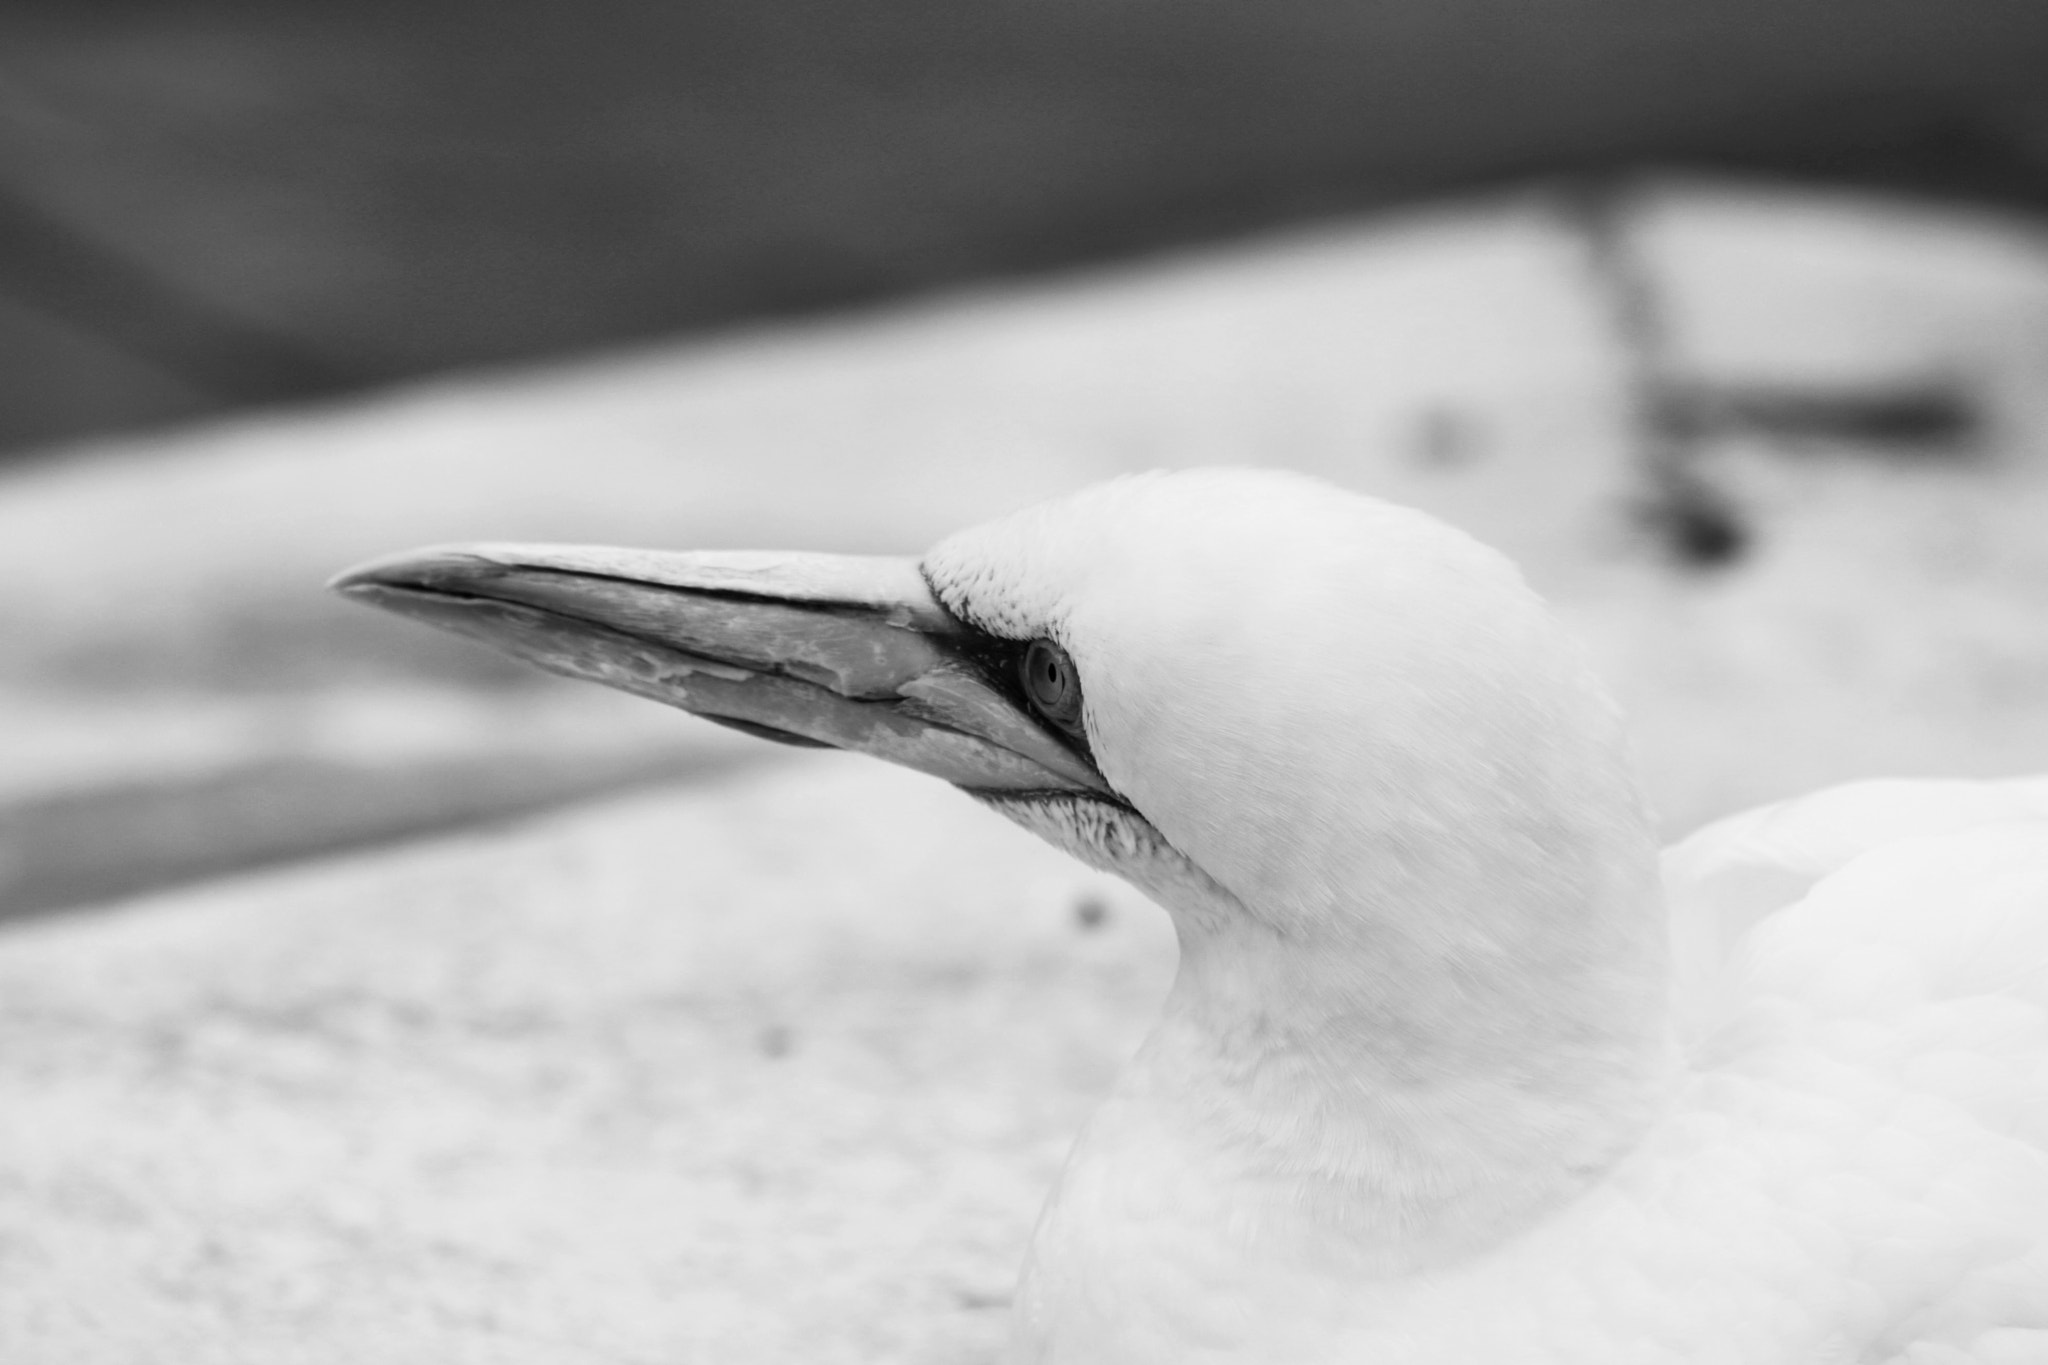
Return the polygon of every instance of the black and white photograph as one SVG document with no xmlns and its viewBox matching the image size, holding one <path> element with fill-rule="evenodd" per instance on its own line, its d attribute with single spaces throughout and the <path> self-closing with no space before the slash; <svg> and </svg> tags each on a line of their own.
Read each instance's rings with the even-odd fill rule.
<svg viewBox="0 0 2048 1365">
<path fill-rule="evenodd" d="M 1949 0 L 0 0 L 0 1365 L 2048 1365 L 2048 3 Z"/>
</svg>

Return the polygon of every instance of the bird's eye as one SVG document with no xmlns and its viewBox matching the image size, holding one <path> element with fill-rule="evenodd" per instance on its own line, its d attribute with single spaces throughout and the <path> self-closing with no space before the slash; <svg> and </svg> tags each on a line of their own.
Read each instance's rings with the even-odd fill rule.
<svg viewBox="0 0 2048 1365">
<path fill-rule="evenodd" d="M 1020 660 L 1021 681 L 1027 699 L 1044 718 L 1072 734 L 1082 734 L 1082 701 L 1079 677 L 1071 657 L 1058 645 L 1045 638 L 1030 641 Z"/>
</svg>

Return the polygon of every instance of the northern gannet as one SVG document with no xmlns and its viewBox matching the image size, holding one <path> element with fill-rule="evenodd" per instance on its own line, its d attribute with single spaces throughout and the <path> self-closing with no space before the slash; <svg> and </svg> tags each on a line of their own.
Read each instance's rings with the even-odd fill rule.
<svg viewBox="0 0 2048 1365">
<path fill-rule="evenodd" d="M 1617 713 L 1572 642 L 1505 558 L 1426 516 L 1285 473 L 1206 470 L 1125 478 L 951 536 L 919 560 L 491 545 L 429 549 L 364 565 L 336 581 L 351 596 L 492 642 L 549 669 L 632 691 L 771 738 L 863 751 L 937 775 L 1093 866 L 1121 873 L 1169 910 L 1181 943 L 1181 965 L 1157 1026 L 1074 1148 L 1033 1234 L 1014 1312 L 1020 1359 L 1066 1365 L 1697 1362 L 2048 1363 L 2048 782 L 1858 784 L 1719 823 L 1659 858 Z"/>
</svg>

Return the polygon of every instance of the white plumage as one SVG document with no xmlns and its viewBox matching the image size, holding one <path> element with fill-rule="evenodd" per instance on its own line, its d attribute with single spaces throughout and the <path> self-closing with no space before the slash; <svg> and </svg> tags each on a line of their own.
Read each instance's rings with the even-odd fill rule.
<svg viewBox="0 0 2048 1365">
<path fill-rule="evenodd" d="M 1740 1362 L 2048 1362 L 2048 783 L 1863 783 L 1727 820 L 1663 855 L 1674 958 L 1667 967 L 1648 845 L 1612 713 L 1548 617 L 1498 558 L 1421 516 L 1278 476 L 1209 473 L 1124 482 L 954 538 L 925 560 L 938 596 L 959 614 L 1006 635 L 1059 638 L 1081 669 L 1096 758 L 1112 783 L 1220 892 L 1078 845 L 1080 855 L 1133 874 L 1175 912 L 1185 961 L 1160 1029 L 1079 1144 L 1036 1236 L 1019 1325 L 1024 1358 L 1052 1362 Z"/>
<path fill-rule="evenodd" d="M 952 536 L 919 563 L 498 546 L 430 551 L 365 567 L 340 585 L 370 601 L 499 642 L 540 662 L 771 735 L 868 751 L 942 776 L 1054 843 L 1147 889 L 1174 917 L 1182 961 L 1158 1025 L 1076 1145 L 1035 1233 L 1016 1308 L 1021 1358 L 1050 1365 L 1851 1365 L 2048 1365 L 2048 781 L 1857 784 L 1730 819 L 1657 856 L 1619 715 L 1548 611 L 1501 556 L 1427 517 L 1290 475 L 1213 469 L 1122 480 Z"/>
</svg>

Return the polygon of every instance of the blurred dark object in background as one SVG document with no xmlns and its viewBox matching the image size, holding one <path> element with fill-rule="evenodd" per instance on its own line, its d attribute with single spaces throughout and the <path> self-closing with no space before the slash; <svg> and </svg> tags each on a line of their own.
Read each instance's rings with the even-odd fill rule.
<svg viewBox="0 0 2048 1365">
<path fill-rule="evenodd" d="M 837 306 L 996 273 L 1040 268 L 1516 178 L 1653 165 L 1743 170 L 2039 205 L 2048 194 L 2048 6 L 2034 0 L 1468 0 L 1273 0 L 1256 6 L 1129 0 L 724 0 L 388 0 L 350 5 L 16 1 L 0 12 L 0 449 L 747 318 Z"/>
</svg>

